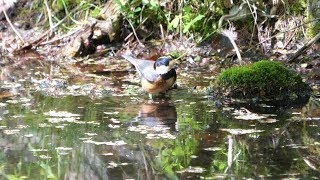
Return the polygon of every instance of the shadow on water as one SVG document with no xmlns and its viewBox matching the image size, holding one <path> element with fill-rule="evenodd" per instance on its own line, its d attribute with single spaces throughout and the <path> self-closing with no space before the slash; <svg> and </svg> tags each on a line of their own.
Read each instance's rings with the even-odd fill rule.
<svg viewBox="0 0 320 180">
<path fill-rule="evenodd" d="M 285 106 L 264 103 L 254 104 L 239 103 L 234 105 L 215 106 L 215 102 L 205 94 L 195 93 L 187 85 L 171 91 L 167 97 L 149 101 L 146 94 L 133 91 L 139 87 L 124 86 L 116 80 L 103 79 L 97 80 L 90 79 L 90 83 L 84 85 L 70 84 L 66 81 L 34 81 L 30 76 L 13 78 L 9 81 L 1 81 L 1 92 L 10 93 L 0 97 L 0 179 L 26 178 L 31 179 L 148 179 L 167 178 L 171 179 L 232 178 L 319 178 L 320 157 L 319 134 L 319 96 L 315 95 L 305 104 L 293 104 Z M 106 84 L 108 88 L 99 90 L 99 83 Z M 31 71 L 31 75 L 39 78 L 35 72 Z M 46 92 L 40 90 L 38 86 L 45 88 Z"/>
</svg>

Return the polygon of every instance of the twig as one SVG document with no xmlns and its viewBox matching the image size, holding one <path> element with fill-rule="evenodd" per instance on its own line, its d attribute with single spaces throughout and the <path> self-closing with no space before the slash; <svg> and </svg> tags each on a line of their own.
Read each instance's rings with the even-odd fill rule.
<svg viewBox="0 0 320 180">
<path fill-rule="evenodd" d="M 253 31 L 251 35 L 250 42 L 250 44 L 252 40 L 254 35 L 254 29 L 257 28 L 258 34 L 260 33 L 258 27 L 257 21 L 258 17 L 257 18 L 257 13 L 256 9 L 258 8 L 253 8 L 256 6 L 250 4 L 248 0 L 246 0 L 247 6 L 248 6 L 252 16 L 254 20 L 254 24 Z M 254 7 L 250 7 L 253 6 L 254 6 Z"/>
<path fill-rule="evenodd" d="M 319 40 L 320 38 L 320 31 L 316 36 L 309 41 L 301 48 L 288 60 L 289 63 L 296 62 L 296 59 L 306 50 L 313 44 Z"/>
<path fill-rule="evenodd" d="M 15 33 L 23 43 L 24 45 L 25 43 L 25 41 L 24 40 L 18 31 L 16 30 L 7 14 L 6 11 L 2 5 L 1 8 L 1 9 L 4 14 L 7 21 Z"/>
<path fill-rule="evenodd" d="M 73 35 L 74 34 L 79 32 L 80 30 L 81 32 L 82 27 L 79 27 L 75 29 L 76 30 L 71 31 L 66 34 L 63 35 L 59 37 L 55 37 L 52 39 L 45 42 L 40 43 L 40 45 L 45 45 L 49 44 L 65 39 L 65 38 Z"/>
<path fill-rule="evenodd" d="M 15 50 L 15 52 L 19 52 L 18 51 L 30 49 L 32 46 L 36 46 L 36 47 L 44 41 L 44 37 L 48 35 L 51 31 L 51 29 L 49 30 L 48 30 L 41 36 L 36 40 L 30 43 L 19 49 Z M 60 20 L 57 24 L 54 25 L 52 29 L 56 28 L 57 27 L 69 16 L 65 16 L 64 18 Z M 70 14 L 78 10 L 79 8 L 79 6 L 75 8 L 71 11 L 70 10 Z"/>
<path fill-rule="evenodd" d="M 180 36 L 180 40 L 182 40 L 183 32 L 183 28 L 182 30 L 183 24 L 182 20 L 183 12 L 183 7 L 184 3 L 183 5 L 184 0 L 180 0 L 179 7 L 179 26 Z"/>
<path fill-rule="evenodd" d="M 47 0 L 44 0 L 44 3 L 46 7 L 48 14 L 49 23 L 50 27 L 50 35 L 48 36 L 51 36 L 53 32 L 53 28 L 52 15 L 51 11 L 48 5 Z"/>
<path fill-rule="evenodd" d="M 295 29 L 293 33 L 289 38 L 287 41 L 288 42 L 285 42 L 284 46 L 280 49 L 285 49 L 286 47 L 291 41 L 297 32 L 297 29 Z"/>
<path fill-rule="evenodd" d="M 306 25 L 307 24 L 311 23 L 315 21 L 319 21 L 320 19 L 320 18 L 318 18 L 313 20 L 312 20 L 308 22 L 303 23 L 291 28 L 284 31 L 278 33 L 274 35 L 269 38 L 268 38 L 261 42 L 257 43 L 257 45 L 261 44 L 271 39 L 280 35 L 281 34 L 294 30 L 299 27 L 302 26 Z"/>
<path fill-rule="evenodd" d="M 144 46 L 140 41 L 133 26 L 130 20 L 126 18 L 126 19 L 130 25 L 133 31 L 133 33 L 137 40 L 139 44 L 140 45 Z"/>
<path fill-rule="evenodd" d="M 242 58 L 238 47 L 237 46 L 235 42 L 235 40 L 237 37 L 236 33 L 230 30 L 231 31 L 227 30 L 224 30 L 220 33 L 223 35 L 227 37 L 230 41 L 233 46 L 237 56 L 238 60 L 240 64 L 243 64 Z"/>
</svg>

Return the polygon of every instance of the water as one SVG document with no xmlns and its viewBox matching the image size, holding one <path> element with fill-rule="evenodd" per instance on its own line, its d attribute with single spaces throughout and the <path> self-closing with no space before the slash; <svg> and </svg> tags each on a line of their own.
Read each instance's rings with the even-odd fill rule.
<svg viewBox="0 0 320 180">
<path fill-rule="evenodd" d="M 255 104 L 240 103 L 220 106 L 216 107 L 216 102 L 205 93 L 199 93 L 184 84 L 182 80 L 177 83 L 182 85 L 177 89 L 171 91 L 166 97 L 150 101 L 147 95 L 139 92 L 139 86 L 129 81 L 135 74 L 125 74 L 115 80 L 108 80 L 111 75 L 103 76 L 102 80 L 91 80 L 85 85 L 74 82 L 67 84 L 56 82 L 54 87 L 41 83 L 40 89 L 35 88 L 30 77 L 38 75 L 32 70 L 30 76 L 2 82 L 2 95 L 0 101 L 0 179 L 14 179 L 18 178 L 37 179 L 140 179 L 189 179 L 246 178 L 305 178 L 310 179 L 319 177 L 320 158 L 319 97 L 315 95 L 305 103 L 276 106 L 261 103 Z M 100 91 L 100 87 L 108 87 Z"/>
</svg>

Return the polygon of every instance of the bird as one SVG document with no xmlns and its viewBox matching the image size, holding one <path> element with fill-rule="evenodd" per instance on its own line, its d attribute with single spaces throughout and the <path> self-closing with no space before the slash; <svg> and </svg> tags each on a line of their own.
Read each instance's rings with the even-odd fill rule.
<svg viewBox="0 0 320 180">
<path fill-rule="evenodd" d="M 124 58 L 133 64 L 139 74 L 141 81 L 142 88 L 148 93 L 149 93 L 149 97 L 152 98 L 152 95 L 157 94 L 164 93 L 168 90 L 175 84 L 177 77 L 176 71 L 174 65 L 174 60 L 170 56 L 166 56 L 160 57 L 155 61 L 146 60 L 142 59 L 135 58 L 129 55 L 122 55 L 123 59 Z"/>
</svg>

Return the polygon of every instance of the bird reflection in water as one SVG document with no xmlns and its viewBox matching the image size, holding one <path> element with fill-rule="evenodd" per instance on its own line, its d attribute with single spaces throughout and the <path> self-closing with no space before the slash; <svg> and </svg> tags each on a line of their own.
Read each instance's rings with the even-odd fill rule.
<svg viewBox="0 0 320 180">
<path fill-rule="evenodd" d="M 177 112 L 175 106 L 166 99 L 161 99 L 163 100 L 151 100 L 147 102 L 142 104 L 138 115 L 137 118 L 139 121 L 139 123 L 148 126 L 166 125 L 166 126 L 170 127 L 171 130 L 175 130 L 175 123 L 177 120 Z"/>
</svg>

